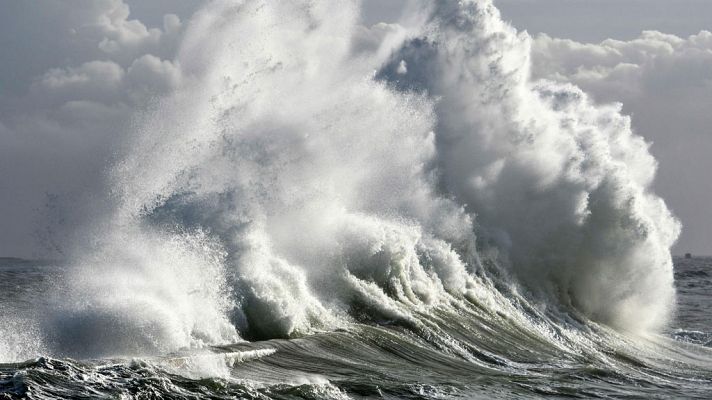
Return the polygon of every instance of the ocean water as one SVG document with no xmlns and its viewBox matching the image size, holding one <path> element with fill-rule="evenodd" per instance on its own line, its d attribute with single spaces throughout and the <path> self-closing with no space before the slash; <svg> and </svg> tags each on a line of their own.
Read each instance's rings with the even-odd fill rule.
<svg viewBox="0 0 712 400">
<path fill-rule="evenodd" d="M 61 263 L 3 260 L 0 269 L 0 390 L 5 397 L 130 398 L 500 398 L 549 396 L 655 398 L 709 398 L 711 373 L 708 259 L 674 260 L 670 251 L 682 227 L 652 188 L 657 163 L 619 104 L 597 104 L 576 86 L 531 78 L 531 38 L 503 21 L 491 0 L 414 2 L 399 25 L 359 26 L 359 2 L 347 0 L 219 1 L 209 2 L 186 23 L 173 65 L 179 72 L 170 91 L 158 93 L 136 113 L 105 169 L 106 189 L 70 202 L 81 221 L 45 227 L 65 253 Z"/>
<path fill-rule="evenodd" d="M 645 338 L 622 335 L 600 326 L 589 326 L 576 333 L 550 330 L 535 332 L 522 330 L 516 322 L 494 317 L 475 305 L 456 313 L 436 312 L 427 318 L 427 326 L 414 326 L 395 321 L 365 322 L 354 324 L 346 329 L 300 337 L 228 344 L 156 356 L 75 360 L 45 356 L 16 363 L 0 364 L 0 395 L 10 398 L 50 399 L 55 398 L 278 398 L 340 399 L 351 398 L 536 398 L 546 396 L 588 398 L 708 398 L 712 387 L 712 257 L 691 259 L 675 258 L 675 277 L 679 295 L 676 317 L 664 333 Z M 46 294 L 66 267 L 41 262 L 4 260 L 0 268 L 3 319 L 31 313 L 47 302 Z"/>
</svg>

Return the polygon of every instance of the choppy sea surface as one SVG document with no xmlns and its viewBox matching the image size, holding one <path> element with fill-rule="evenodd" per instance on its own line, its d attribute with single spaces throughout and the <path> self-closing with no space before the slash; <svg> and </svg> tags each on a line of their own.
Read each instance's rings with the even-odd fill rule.
<svg viewBox="0 0 712 400">
<path fill-rule="evenodd" d="M 618 333 L 603 326 L 587 323 L 569 329 L 518 330 L 518 324 L 504 315 L 494 318 L 476 304 L 460 308 L 456 313 L 443 311 L 421 316 L 422 325 L 383 320 L 355 323 L 346 329 L 287 339 L 245 342 L 161 355 L 142 357 L 74 360 L 46 355 L 21 362 L 0 364 L 0 398 L 186 398 L 326 399 L 366 398 L 497 398 L 559 396 L 581 398 L 710 398 L 712 384 L 712 258 L 674 259 L 678 302 L 676 317 L 667 330 L 658 336 L 641 337 Z M 4 259 L 0 265 L 0 317 L 5 325 L 10 321 L 21 328 L 23 316 L 35 319 L 59 280 L 65 268 L 57 263 Z"/>
</svg>

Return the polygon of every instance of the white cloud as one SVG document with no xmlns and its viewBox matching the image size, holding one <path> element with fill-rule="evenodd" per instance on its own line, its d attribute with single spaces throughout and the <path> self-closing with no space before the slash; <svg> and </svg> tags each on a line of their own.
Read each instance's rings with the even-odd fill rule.
<svg viewBox="0 0 712 400">
<path fill-rule="evenodd" d="M 151 54 L 147 54 L 135 60 L 128 69 L 127 78 L 135 91 L 145 94 L 159 94 L 176 87 L 180 80 L 181 76 L 181 72 L 178 64 L 167 60 L 163 60 Z"/>
<path fill-rule="evenodd" d="M 575 81 L 578 75 L 585 75 L 593 71 L 604 77 L 622 66 L 631 65 L 643 67 L 641 73 L 659 72 L 670 62 L 690 62 L 701 61 L 708 62 L 712 56 L 712 33 L 703 31 L 686 39 L 654 31 L 644 31 L 639 38 L 629 41 L 622 41 L 609 39 L 597 44 L 586 44 L 566 39 L 553 38 L 544 34 L 538 35 L 534 41 L 534 72 L 539 77 L 565 77 Z M 682 74 L 668 76 L 678 82 Z M 684 79 L 682 81 L 695 84 L 694 80 Z"/>
<path fill-rule="evenodd" d="M 101 50 L 111 55 L 126 59 L 148 52 L 163 55 L 167 55 L 175 51 L 177 40 L 181 32 L 182 24 L 179 17 L 174 14 L 165 14 L 163 24 L 163 29 L 154 28 L 148 29 L 141 21 L 128 19 L 129 13 L 129 7 L 120 1 L 108 13 L 104 13 L 100 19 L 98 24 L 104 37 L 98 45 Z"/>
</svg>

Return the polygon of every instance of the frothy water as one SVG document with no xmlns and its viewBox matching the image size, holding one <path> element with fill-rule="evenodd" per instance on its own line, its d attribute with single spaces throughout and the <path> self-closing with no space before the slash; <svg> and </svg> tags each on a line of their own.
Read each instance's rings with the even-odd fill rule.
<svg viewBox="0 0 712 400">
<path fill-rule="evenodd" d="M 192 380 L 220 376 L 252 395 L 285 395 L 304 385 L 303 397 L 337 397 L 358 391 L 357 383 L 335 387 L 322 371 L 306 372 L 315 361 L 333 360 L 335 371 L 391 382 L 387 368 L 404 363 L 432 374 L 404 376 L 392 394 L 431 397 L 468 393 L 474 375 L 483 375 L 478 387 L 500 387 L 507 376 L 519 383 L 499 394 L 544 393 L 545 381 L 594 376 L 593 394 L 607 383 L 644 385 L 649 374 L 653 386 L 681 379 L 698 379 L 703 388 L 709 378 L 707 351 L 660 336 L 674 312 L 675 295 L 671 249 L 680 227 L 661 199 L 649 190 L 657 166 L 644 139 L 634 134 L 619 105 L 597 105 L 576 87 L 530 79 L 530 38 L 503 22 L 490 0 L 421 2 L 405 16 L 401 27 L 368 31 L 358 26 L 359 6 L 351 1 L 270 1 L 210 2 L 192 18 L 175 62 L 181 68 L 181 86 L 135 117 L 134 129 L 107 177 L 112 192 L 94 208 L 103 210 L 80 237 L 59 286 L 36 315 L 14 316 L 3 329 L 0 361 L 17 361 L 41 355 L 89 360 L 136 357 L 143 361 L 91 371 L 112 376 L 177 374 Z M 460 370 L 453 378 L 453 393 L 440 393 L 444 376 Z M 690 367 L 673 378 L 666 359 Z M 62 361 L 41 359 L 39 369 Z"/>
</svg>

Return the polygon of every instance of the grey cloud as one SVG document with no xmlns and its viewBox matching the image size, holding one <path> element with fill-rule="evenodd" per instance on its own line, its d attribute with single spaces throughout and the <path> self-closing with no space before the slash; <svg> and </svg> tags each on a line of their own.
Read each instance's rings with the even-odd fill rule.
<svg viewBox="0 0 712 400">
<path fill-rule="evenodd" d="M 172 62 L 183 30 L 180 17 L 166 13 L 161 27 L 150 27 L 131 17 L 129 5 L 120 0 L 83 0 L 70 3 L 50 0 L 45 2 L 19 2 L 8 5 L 8 12 L 0 16 L 0 33 L 11 41 L 17 51 L 0 61 L 0 171 L 0 219 L 5 227 L 0 232 L 0 254 L 22 256 L 56 256 L 53 235 L 58 236 L 80 223 L 86 213 L 82 199 L 97 192 L 104 183 L 103 175 L 117 144 L 121 142 L 134 111 L 145 107 L 152 98 L 175 87 L 181 78 L 180 67 Z M 43 245 L 48 245 L 52 251 L 44 255 Z M 45 226 L 49 220 L 56 226 Z"/>
<path fill-rule="evenodd" d="M 111 61 L 91 61 L 75 67 L 51 69 L 41 77 L 33 84 L 32 91 L 37 97 L 50 96 L 56 97 L 59 102 L 78 100 L 105 100 L 117 94 L 125 73 L 121 66 Z"/>
</svg>

